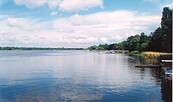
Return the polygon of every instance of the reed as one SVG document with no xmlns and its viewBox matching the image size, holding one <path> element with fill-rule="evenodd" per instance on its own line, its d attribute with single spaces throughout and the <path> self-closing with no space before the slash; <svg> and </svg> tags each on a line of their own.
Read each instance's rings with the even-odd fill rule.
<svg viewBox="0 0 173 102">
<path fill-rule="evenodd" d="M 172 55 L 172 53 L 168 53 L 158 52 L 153 52 L 148 51 L 144 52 L 141 52 L 139 55 L 139 57 L 145 61 L 145 63 L 156 64 L 158 64 L 160 60 L 160 56 L 165 55 Z"/>
<path fill-rule="evenodd" d="M 145 51 L 147 52 L 142 52 L 140 55 L 141 57 L 146 58 L 152 59 L 153 58 L 157 58 L 161 56 L 162 55 L 172 55 L 172 53 L 167 53 L 159 52 L 155 52 Z"/>
</svg>

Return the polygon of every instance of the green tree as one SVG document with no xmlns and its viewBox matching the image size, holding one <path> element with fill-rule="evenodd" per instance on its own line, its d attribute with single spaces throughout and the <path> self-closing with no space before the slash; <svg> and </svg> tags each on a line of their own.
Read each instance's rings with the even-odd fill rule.
<svg viewBox="0 0 173 102">
<path fill-rule="evenodd" d="M 86 49 L 90 50 L 96 50 L 97 45 L 96 47 L 96 45 L 92 46 L 91 46 Z"/>
<path fill-rule="evenodd" d="M 139 35 L 134 35 L 136 36 L 132 36 L 128 37 L 127 42 L 127 49 L 130 51 L 134 51 L 139 49 L 139 45 L 140 37 Z"/>
<path fill-rule="evenodd" d="M 146 34 L 142 32 L 140 36 L 139 45 L 139 50 L 140 52 L 145 51 L 148 49 L 149 39 L 150 38 L 146 35 L 144 35 Z"/>
<path fill-rule="evenodd" d="M 167 52 L 172 52 L 172 11 L 173 10 L 169 9 L 169 7 L 167 7 L 163 8 L 161 23 L 161 27 L 163 32 L 162 38 L 163 36 L 162 47 L 163 45 L 163 50 Z"/>
<path fill-rule="evenodd" d="M 114 44 L 110 44 L 108 48 L 108 50 L 116 50 L 115 43 Z"/>
<path fill-rule="evenodd" d="M 97 48 L 97 50 L 108 50 L 109 49 L 109 45 L 107 44 L 100 44 Z"/>
</svg>

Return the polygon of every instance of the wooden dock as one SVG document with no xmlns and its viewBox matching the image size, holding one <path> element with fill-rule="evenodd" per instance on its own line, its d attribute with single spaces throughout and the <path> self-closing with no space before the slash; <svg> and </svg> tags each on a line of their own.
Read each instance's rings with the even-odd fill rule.
<svg viewBox="0 0 173 102">
<path fill-rule="evenodd" d="M 135 65 L 135 67 L 140 68 L 160 68 L 160 65 Z"/>
</svg>

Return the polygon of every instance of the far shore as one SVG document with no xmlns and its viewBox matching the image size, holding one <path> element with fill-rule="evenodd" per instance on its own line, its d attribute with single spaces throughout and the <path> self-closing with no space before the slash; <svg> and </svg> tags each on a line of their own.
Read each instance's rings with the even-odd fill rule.
<svg viewBox="0 0 173 102">
<path fill-rule="evenodd" d="M 57 48 L 45 47 L 47 48 L 39 47 L 0 47 L 0 50 L 84 50 L 84 48 L 67 48 L 63 47 L 61 48 Z"/>
</svg>

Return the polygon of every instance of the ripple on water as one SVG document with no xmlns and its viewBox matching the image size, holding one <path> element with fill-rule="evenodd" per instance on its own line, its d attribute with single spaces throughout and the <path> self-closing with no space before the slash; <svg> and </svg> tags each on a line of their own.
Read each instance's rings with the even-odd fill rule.
<svg viewBox="0 0 173 102">
<path fill-rule="evenodd" d="M 31 51 L 21 51 L 16 52 L 10 51 L 12 52 L 0 52 L 2 54 L 0 61 L 0 102 L 57 102 L 61 101 L 76 102 L 88 101 L 95 102 L 141 102 L 158 100 L 159 102 L 162 101 L 161 83 L 154 79 L 158 76 L 151 74 L 155 74 L 149 69 L 136 69 L 133 64 L 135 59 L 123 54 L 99 54 L 94 52 L 90 52 L 60 51 L 51 51 L 53 52 L 45 51 L 37 52 Z"/>
</svg>

